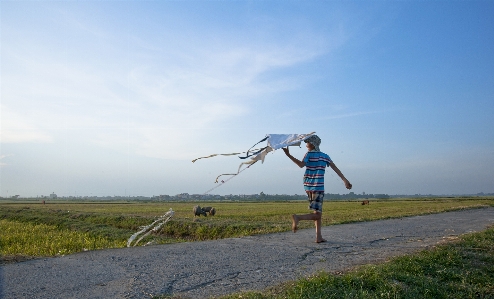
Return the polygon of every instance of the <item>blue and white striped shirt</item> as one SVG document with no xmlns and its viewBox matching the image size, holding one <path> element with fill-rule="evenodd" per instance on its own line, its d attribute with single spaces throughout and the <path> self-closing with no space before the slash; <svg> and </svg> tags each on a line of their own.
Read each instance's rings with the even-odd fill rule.
<svg viewBox="0 0 494 299">
<path fill-rule="evenodd" d="M 325 169 L 332 161 L 330 157 L 326 154 L 322 152 L 310 151 L 305 154 L 303 161 L 306 168 L 304 176 L 304 189 L 307 191 L 324 191 L 324 179 Z"/>
</svg>

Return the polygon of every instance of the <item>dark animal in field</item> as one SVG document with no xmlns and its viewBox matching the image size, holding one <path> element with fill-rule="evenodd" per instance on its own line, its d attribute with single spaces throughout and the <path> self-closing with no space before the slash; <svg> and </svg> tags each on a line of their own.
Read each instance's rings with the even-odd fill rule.
<svg viewBox="0 0 494 299">
<path fill-rule="evenodd" d="M 195 216 L 199 216 L 204 215 L 206 218 L 207 216 L 206 210 L 205 212 L 200 206 L 194 206 L 193 210 L 194 216 L 195 218 Z"/>
<path fill-rule="evenodd" d="M 369 205 L 369 200 L 365 200 L 363 201 L 362 201 L 361 205 Z"/>
<path fill-rule="evenodd" d="M 213 207 L 203 207 L 202 210 L 208 213 L 210 214 L 208 215 L 214 216 L 216 212 L 215 208 Z"/>
</svg>

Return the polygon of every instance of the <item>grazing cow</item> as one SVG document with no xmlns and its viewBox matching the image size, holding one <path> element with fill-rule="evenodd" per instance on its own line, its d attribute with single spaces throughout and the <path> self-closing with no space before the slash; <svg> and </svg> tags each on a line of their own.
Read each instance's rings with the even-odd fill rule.
<svg viewBox="0 0 494 299">
<path fill-rule="evenodd" d="M 197 216 L 204 215 L 206 218 L 207 216 L 206 210 L 205 212 L 200 206 L 194 206 L 193 210 L 194 216 L 194 217 Z"/>
<path fill-rule="evenodd" d="M 210 214 L 208 215 L 214 216 L 216 211 L 214 207 L 205 207 L 203 208 L 202 209 L 202 210 L 208 213 Z"/>
<path fill-rule="evenodd" d="M 361 204 L 364 205 L 369 205 L 369 200 L 364 200 L 364 202 L 363 200 Z"/>
</svg>

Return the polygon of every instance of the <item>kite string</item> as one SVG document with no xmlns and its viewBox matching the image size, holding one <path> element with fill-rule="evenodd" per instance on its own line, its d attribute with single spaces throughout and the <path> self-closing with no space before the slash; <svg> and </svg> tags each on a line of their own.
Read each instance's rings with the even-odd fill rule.
<svg viewBox="0 0 494 299">
<path fill-rule="evenodd" d="M 236 174 L 231 174 L 231 177 L 225 180 L 222 180 L 220 184 L 210 189 L 203 193 L 203 195 L 205 195 L 209 193 L 215 189 L 223 185 L 235 177 L 239 174 L 246 170 L 246 169 L 250 168 L 251 165 L 254 165 L 252 164 L 241 170 Z"/>
</svg>

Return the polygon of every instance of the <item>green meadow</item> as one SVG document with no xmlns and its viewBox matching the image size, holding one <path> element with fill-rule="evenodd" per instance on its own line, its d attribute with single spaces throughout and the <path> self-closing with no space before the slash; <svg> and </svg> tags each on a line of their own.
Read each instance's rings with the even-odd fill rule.
<svg viewBox="0 0 494 299">
<path fill-rule="evenodd" d="M 44 205 L 37 201 L 12 202 L 0 200 L 0 263 L 15 262 L 33 258 L 62 255 L 89 250 L 125 247 L 129 237 L 143 226 L 148 225 L 171 208 L 175 211 L 174 217 L 159 230 L 145 240 L 160 244 L 190 241 L 196 241 L 289 231 L 291 227 L 290 214 L 308 213 L 307 203 L 302 201 L 252 202 L 97 202 L 51 201 Z M 221 298 L 228 299 L 238 298 L 249 299 L 351 298 L 494 298 L 494 226 L 485 231 L 462 236 L 456 241 L 414 254 L 395 258 L 385 263 L 358 267 L 345 273 L 333 273 L 321 272 L 312 276 L 274 286 L 262 292 L 252 292 L 232 294 Z M 323 225 L 329 225 L 444 212 L 449 211 L 494 206 L 494 198 L 490 197 L 457 198 L 403 199 L 376 200 L 365 206 L 357 201 L 324 201 Z M 197 204 L 203 206 L 213 206 L 218 211 L 214 217 L 193 217 L 192 209 Z M 301 228 L 314 227 L 311 222 L 300 222 Z M 167 296 L 157 296 L 153 298 L 176 298 Z"/>
<path fill-rule="evenodd" d="M 49 256 L 61 255 L 90 250 L 125 247 L 130 236 L 144 226 L 148 225 L 171 208 L 175 211 L 173 218 L 158 231 L 147 237 L 140 244 L 151 242 L 159 244 L 227 238 L 289 231 L 291 227 L 290 214 L 308 213 L 306 201 L 246 202 L 89 202 L 75 201 L 48 201 L 45 205 L 38 201 L 12 202 L 14 201 L 0 201 L 0 252 L 2 262 Z M 324 205 L 323 224 L 330 225 L 433 213 L 494 205 L 494 198 L 472 197 L 468 198 L 394 199 L 371 201 L 369 205 L 362 205 L 357 201 L 335 201 L 327 200 Z M 195 205 L 216 207 L 216 216 L 194 217 L 192 210 Z M 300 228 L 312 228 L 314 223 L 300 222 Z"/>
</svg>

